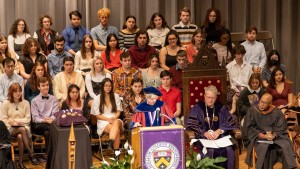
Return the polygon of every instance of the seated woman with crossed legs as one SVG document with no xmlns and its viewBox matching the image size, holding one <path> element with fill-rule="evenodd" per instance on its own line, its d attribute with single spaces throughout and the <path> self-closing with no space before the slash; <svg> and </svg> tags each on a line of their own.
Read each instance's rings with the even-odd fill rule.
<svg viewBox="0 0 300 169">
<path fill-rule="evenodd" d="M 109 155 L 113 154 L 112 147 L 115 149 L 118 149 L 120 145 L 120 134 L 123 124 L 122 120 L 120 119 L 119 119 L 122 109 L 121 102 L 120 98 L 118 94 L 114 93 L 112 80 L 108 78 L 106 78 L 101 82 L 103 82 L 100 93 L 94 100 L 93 105 L 91 110 L 91 114 L 96 115 L 97 121 L 97 132 L 100 136 L 103 132 L 109 133 L 109 139 L 108 144 L 107 155 Z"/>
<path fill-rule="evenodd" d="M 30 106 L 27 100 L 22 99 L 22 87 L 17 83 L 12 83 L 8 90 L 8 100 L 4 100 L 2 110 L 3 116 L 3 120 L 12 136 L 17 137 L 19 153 L 20 157 L 19 158 L 19 168 L 23 169 L 27 169 L 26 168 L 23 163 L 23 161 L 24 147 L 29 153 L 29 160 L 30 158 L 32 164 L 37 166 L 40 162 L 34 157 L 34 153 L 31 144 L 32 144 L 31 140 L 30 123 L 31 119 Z"/>
</svg>

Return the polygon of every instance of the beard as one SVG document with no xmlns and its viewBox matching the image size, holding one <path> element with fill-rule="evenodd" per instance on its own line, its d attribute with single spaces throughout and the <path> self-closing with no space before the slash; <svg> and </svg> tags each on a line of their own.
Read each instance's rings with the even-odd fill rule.
<svg viewBox="0 0 300 169">
<path fill-rule="evenodd" d="M 57 49 L 56 47 L 57 52 L 59 52 L 59 53 L 63 51 L 64 49 L 63 48 Z"/>
</svg>

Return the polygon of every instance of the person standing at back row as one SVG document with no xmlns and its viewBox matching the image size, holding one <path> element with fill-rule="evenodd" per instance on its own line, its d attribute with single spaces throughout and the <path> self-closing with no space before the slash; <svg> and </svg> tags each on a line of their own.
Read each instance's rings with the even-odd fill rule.
<svg viewBox="0 0 300 169">
<path fill-rule="evenodd" d="M 39 19 L 39 23 L 40 29 L 36 30 L 34 33 L 33 38 L 34 38 L 39 42 L 42 52 L 47 56 L 54 48 L 54 40 L 56 35 L 58 35 L 58 32 L 52 29 L 51 28 L 52 23 L 53 25 L 52 17 L 48 15 L 44 15 Z"/>
<path fill-rule="evenodd" d="M 245 55 L 244 60 L 253 66 L 253 71 L 256 73 L 261 73 L 263 67 L 265 66 L 267 58 L 266 59 L 266 54 L 265 49 L 263 43 L 256 41 L 257 33 L 257 28 L 254 26 L 250 26 L 246 28 L 246 41 L 241 44 L 242 45 L 244 46 L 246 50 L 246 54 Z"/>
<path fill-rule="evenodd" d="M 75 56 L 76 52 L 77 52 L 80 50 L 82 42 L 82 40 L 85 35 L 90 33 L 87 29 L 81 26 L 81 20 L 82 16 L 80 12 L 76 10 L 69 12 L 69 16 L 71 23 L 71 25 L 64 29 L 62 33 L 62 35 L 65 39 L 65 50 L 74 56 Z"/>
<path fill-rule="evenodd" d="M 182 42 L 183 47 L 185 47 L 192 43 L 191 41 L 194 31 L 198 28 L 197 25 L 192 24 L 190 23 L 190 19 L 191 13 L 189 8 L 187 7 L 185 7 L 181 9 L 179 13 L 180 22 L 172 27 L 172 29 L 178 32 L 180 38 L 181 44 Z"/>
<path fill-rule="evenodd" d="M 105 50 L 107 45 L 109 45 L 106 43 L 107 37 L 108 35 L 112 33 L 116 35 L 118 35 L 118 30 L 116 27 L 109 25 L 110 10 L 107 8 L 103 8 L 99 10 L 98 9 L 97 15 L 98 13 L 98 18 L 100 22 L 100 24 L 95 27 L 91 29 L 91 34 L 95 48 L 98 51 L 103 51 Z"/>
</svg>

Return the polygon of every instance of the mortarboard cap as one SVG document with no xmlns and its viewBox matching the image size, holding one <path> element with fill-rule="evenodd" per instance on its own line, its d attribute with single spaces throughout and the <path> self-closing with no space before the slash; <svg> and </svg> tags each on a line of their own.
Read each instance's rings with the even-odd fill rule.
<svg viewBox="0 0 300 169">
<path fill-rule="evenodd" d="M 162 96 L 162 94 L 157 88 L 150 86 L 148 87 L 147 87 L 143 89 L 145 93 L 150 94 L 154 94 L 158 96 Z"/>
</svg>

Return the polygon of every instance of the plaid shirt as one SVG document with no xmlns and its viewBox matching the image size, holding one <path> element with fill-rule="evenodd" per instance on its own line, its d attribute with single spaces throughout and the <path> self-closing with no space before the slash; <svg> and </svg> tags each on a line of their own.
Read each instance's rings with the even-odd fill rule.
<svg viewBox="0 0 300 169">
<path fill-rule="evenodd" d="M 130 89 L 131 82 L 133 78 L 141 78 L 141 74 L 140 71 L 134 68 L 131 68 L 129 73 L 126 73 L 123 68 L 122 66 L 114 71 L 113 72 L 113 76 L 114 88 L 114 92 L 120 95 L 121 96 L 123 96 L 129 93 Z"/>
</svg>

